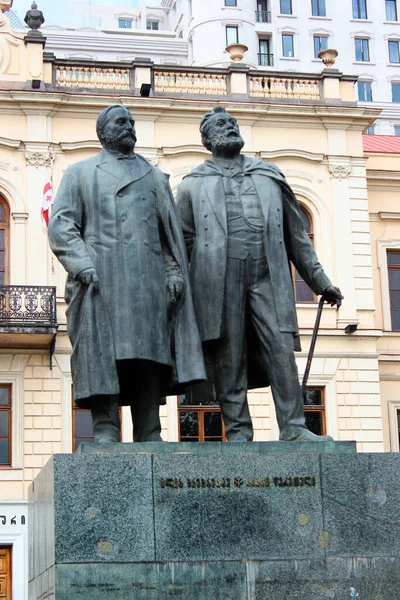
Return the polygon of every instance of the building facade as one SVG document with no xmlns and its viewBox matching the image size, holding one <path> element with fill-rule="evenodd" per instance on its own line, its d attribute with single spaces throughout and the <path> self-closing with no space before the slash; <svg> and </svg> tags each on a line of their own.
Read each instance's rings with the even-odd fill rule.
<svg viewBox="0 0 400 600">
<path fill-rule="evenodd" d="M 48 38 L 47 51 L 54 52 L 58 58 L 85 58 L 89 60 L 128 61 L 138 57 L 149 58 L 158 64 L 210 67 L 227 67 L 231 59 L 225 49 L 229 44 L 238 42 L 248 46 L 244 61 L 251 69 L 304 73 L 318 73 L 323 67 L 317 53 L 322 49 L 335 48 L 339 53 L 338 66 L 342 72 L 358 76 L 357 99 L 368 106 L 372 102 L 382 110 L 381 115 L 369 132 L 384 135 L 400 135 L 400 0 L 246 0 L 71 0 L 56 8 L 53 2 L 42 0 L 41 7 L 47 17 L 43 30 Z M 18 15 L 21 19 L 26 8 L 23 0 L 15 0 Z"/>
<path fill-rule="evenodd" d="M 277 163 L 299 199 L 307 229 L 327 273 L 346 297 L 340 311 L 325 307 L 310 377 L 305 411 L 311 428 L 340 440 L 356 440 L 360 452 L 399 451 L 400 379 L 400 335 L 399 308 L 400 240 L 398 198 L 400 149 L 379 136 L 362 136 L 380 115 L 377 108 L 356 103 L 354 76 L 316 67 L 313 74 L 219 63 L 219 67 L 158 64 L 141 59 L 125 64 L 117 61 L 56 57 L 46 46 L 11 28 L 7 19 L 0 14 L 0 339 L 0 566 L 0 586 L 9 586 L 14 600 L 27 599 L 27 488 L 53 453 L 71 452 L 91 436 L 89 414 L 74 407 L 64 300 L 65 271 L 53 258 L 42 230 L 41 210 L 44 185 L 51 179 L 55 192 L 68 165 L 93 155 L 100 149 L 95 130 L 96 117 L 103 108 L 113 102 L 125 104 L 135 116 L 138 139 L 137 151 L 170 175 L 174 193 L 182 177 L 209 155 L 200 143 L 199 124 L 203 114 L 217 103 L 225 105 L 239 121 L 247 154 Z M 187 398 L 170 397 L 162 411 L 163 436 L 166 441 L 222 439 L 223 433 L 218 407 L 212 404 L 192 406 Z M 304 372 L 316 311 L 316 299 L 294 272 L 297 306 L 303 350 L 297 356 L 300 378 Z M 269 390 L 255 390 L 249 396 L 256 440 L 275 440 L 279 435 Z M 122 442 L 132 441 L 131 412 L 122 409 Z M 152 95 L 146 98 L 144 84 L 152 87 Z"/>
</svg>

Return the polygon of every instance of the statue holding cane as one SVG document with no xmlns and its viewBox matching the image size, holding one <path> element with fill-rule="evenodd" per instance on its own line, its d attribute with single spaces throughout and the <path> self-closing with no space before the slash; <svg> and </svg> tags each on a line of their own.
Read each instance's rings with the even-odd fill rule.
<svg viewBox="0 0 400 600">
<path fill-rule="evenodd" d="M 302 395 L 294 354 L 299 341 L 294 294 L 289 265 L 290 260 L 310 288 L 326 302 L 340 307 L 343 297 L 339 289 L 332 285 L 319 262 L 302 222 L 299 204 L 283 175 L 274 164 L 244 156 L 240 152 L 244 145 L 236 119 L 219 106 L 204 116 L 200 128 L 203 144 L 213 156 L 185 177 L 178 190 L 178 205 L 190 267 L 191 282 L 197 319 L 207 368 L 208 382 L 190 390 L 194 396 L 212 392 L 219 401 L 228 441 L 252 441 L 253 429 L 247 399 L 247 389 L 271 386 L 280 432 L 280 439 L 290 441 L 330 441 L 330 436 L 316 436 L 306 428 Z"/>
</svg>

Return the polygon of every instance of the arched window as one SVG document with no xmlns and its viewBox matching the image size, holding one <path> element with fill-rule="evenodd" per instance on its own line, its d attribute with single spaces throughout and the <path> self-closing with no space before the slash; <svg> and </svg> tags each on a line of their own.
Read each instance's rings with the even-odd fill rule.
<svg viewBox="0 0 400 600">
<path fill-rule="evenodd" d="M 5 285 L 9 283 L 9 219 L 10 213 L 8 204 L 4 198 L 0 194 L 0 285 Z"/>
<path fill-rule="evenodd" d="M 294 284 L 295 298 L 296 302 L 301 303 L 308 303 L 316 301 L 315 296 L 313 292 L 305 282 L 300 275 L 293 265 L 292 269 L 292 273 Z M 313 244 L 313 234 L 312 219 L 310 215 L 306 209 L 301 205 L 300 206 L 301 214 L 304 226 L 312 244 Z"/>
</svg>

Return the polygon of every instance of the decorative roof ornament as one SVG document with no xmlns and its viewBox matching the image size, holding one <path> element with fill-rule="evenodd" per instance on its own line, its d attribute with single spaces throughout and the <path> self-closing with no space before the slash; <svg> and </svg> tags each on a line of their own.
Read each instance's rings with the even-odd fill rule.
<svg viewBox="0 0 400 600">
<path fill-rule="evenodd" d="M 236 43 L 228 45 L 225 49 L 230 55 L 231 60 L 234 62 L 240 62 L 243 58 L 244 54 L 248 49 L 248 47 L 243 44 L 237 43 Z"/>
<path fill-rule="evenodd" d="M 27 11 L 24 21 L 32 31 L 37 31 L 45 21 L 42 11 L 38 10 L 38 7 L 35 1 L 31 4 L 31 10 Z"/>
<path fill-rule="evenodd" d="M 335 49 L 324 49 L 326 50 L 322 50 L 318 53 L 318 57 L 320 58 L 327 68 L 332 68 L 335 63 L 336 59 L 338 55 L 338 51 Z"/>
</svg>

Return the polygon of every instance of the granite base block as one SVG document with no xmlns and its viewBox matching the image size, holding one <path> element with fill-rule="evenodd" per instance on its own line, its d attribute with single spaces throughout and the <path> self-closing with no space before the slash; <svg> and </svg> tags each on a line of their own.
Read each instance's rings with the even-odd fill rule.
<svg viewBox="0 0 400 600">
<path fill-rule="evenodd" d="M 78 455 L 54 455 L 30 487 L 30 600 L 89 600 L 100 598 L 147 600 L 173 599 L 190 600 L 276 600 L 283 598 L 306 600 L 351 598 L 352 588 L 361 600 L 387 600 L 395 597 L 400 583 L 399 454 L 356 455 L 353 443 L 318 445 L 291 444 L 290 452 L 283 452 L 280 444 L 153 444 L 112 444 L 99 447 L 85 446 Z"/>
<path fill-rule="evenodd" d="M 119 564 L 59 564 L 32 582 L 30 588 L 31 598 L 50 600 L 98 600 L 104 598 L 115 600 L 211 600 L 327 600 L 342 600 L 354 598 L 361 600 L 389 600 L 397 598 L 400 582 L 399 557 L 381 559 L 340 559 L 324 560 L 316 564 L 309 561 L 248 561 L 233 561 Z"/>
</svg>

